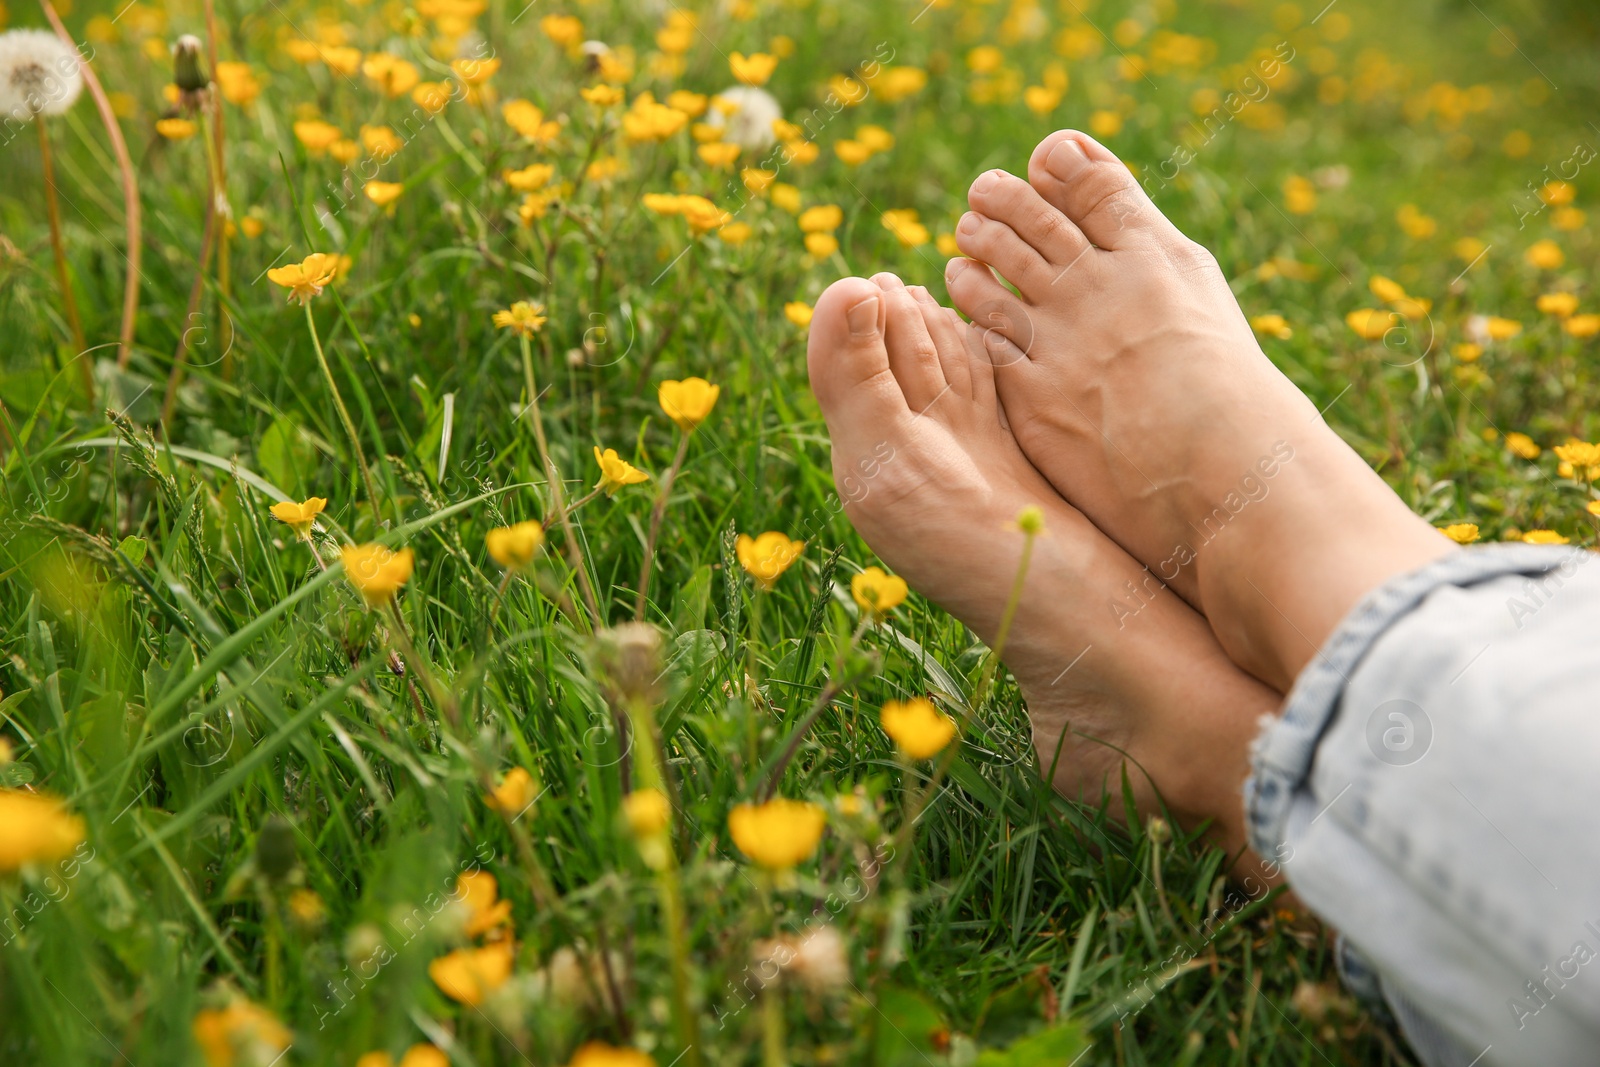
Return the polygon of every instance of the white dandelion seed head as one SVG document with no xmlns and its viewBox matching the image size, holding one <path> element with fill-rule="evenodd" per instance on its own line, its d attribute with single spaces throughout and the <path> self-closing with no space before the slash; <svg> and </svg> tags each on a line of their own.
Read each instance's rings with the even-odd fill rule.
<svg viewBox="0 0 1600 1067">
<path fill-rule="evenodd" d="M 777 140 L 771 123 L 783 117 L 781 106 L 771 94 L 758 87 L 739 85 L 723 90 L 715 98 L 731 109 L 731 113 L 725 115 L 722 109 L 713 105 L 706 120 L 713 126 L 726 127 L 724 138 L 748 151 L 757 151 L 771 146 Z"/>
<path fill-rule="evenodd" d="M 58 115 L 67 111 L 77 99 L 84 85 L 77 53 L 52 32 L 41 30 L 12 30 L 0 34 L 0 116 L 26 121 L 38 115 Z"/>
</svg>

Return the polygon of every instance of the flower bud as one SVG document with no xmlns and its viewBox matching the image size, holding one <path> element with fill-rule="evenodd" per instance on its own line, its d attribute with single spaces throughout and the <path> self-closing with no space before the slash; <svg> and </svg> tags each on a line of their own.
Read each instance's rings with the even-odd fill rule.
<svg viewBox="0 0 1600 1067">
<path fill-rule="evenodd" d="M 208 86 L 210 81 L 201 64 L 201 53 L 202 43 L 197 36 L 186 34 L 178 38 L 172 48 L 174 63 L 174 81 L 181 93 L 190 94 L 200 92 Z"/>
</svg>

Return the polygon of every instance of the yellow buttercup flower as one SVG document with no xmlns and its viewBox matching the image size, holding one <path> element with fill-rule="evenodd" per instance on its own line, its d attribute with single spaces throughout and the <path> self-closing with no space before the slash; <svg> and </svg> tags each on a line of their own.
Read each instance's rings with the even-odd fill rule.
<svg viewBox="0 0 1600 1067">
<path fill-rule="evenodd" d="M 514 955 L 514 946 L 510 940 L 500 940 L 483 946 L 458 949 L 431 961 L 428 966 L 429 976 L 446 996 L 462 1004 L 477 1006 L 493 991 L 505 983 L 510 976 Z"/>
<path fill-rule="evenodd" d="M 517 301 L 510 308 L 495 312 L 493 316 L 493 324 L 497 327 L 511 330 L 521 337 L 532 337 L 547 321 L 542 304 L 530 301 Z"/>
<path fill-rule="evenodd" d="M 1520 432 L 1510 432 L 1505 435 L 1504 443 L 1509 450 L 1523 459 L 1532 460 L 1538 458 L 1542 452 L 1541 447 L 1527 434 Z"/>
<path fill-rule="evenodd" d="M 502 176 L 511 188 L 520 192 L 531 192 L 541 189 L 549 182 L 554 172 L 553 166 L 548 164 L 533 164 L 520 169 L 508 169 L 502 172 Z"/>
<path fill-rule="evenodd" d="M 306 148 L 308 155 L 319 156 L 327 152 L 330 147 L 343 137 L 338 128 L 324 121 L 318 120 L 307 120 L 293 123 L 293 131 L 297 140 Z"/>
<path fill-rule="evenodd" d="M 691 432 L 709 416 L 720 395 L 720 387 L 698 377 L 691 377 L 684 379 L 663 381 L 658 388 L 658 402 L 664 413 L 670 418 L 685 432 Z"/>
<path fill-rule="evenodd" d="M 1253 330 L 1259 334 L 1285 340 L 1293 336 L 1293 330 L 1282 315 L 1274 313 L 1270 313 L 1252 317 L 1249 321 Z"/>
<path fill-rule="evenodd" d="M 1579 304 L 1578 296 L 1569 292 L 1553 292 L 1540 295 L 1537 299 L 1536 304 L 1538 310 L 1542 313 L 1565 319 L 1575 312 Z"/>
<path fill-rule="evenodd" d="M 573 48 L 584 40 L 584 31 L 581 21 L 573 16 L 549 15 L 540 19 L 540 28 L 551 41 L 564 47 Z"/>
<path fill-rule="evenodd" d="M 1405 289 L 1398 283 L 1386 277 L 1380 275 L 1372 277 L 1369 281 L 1369 290 L 1379 299 L 1387 303 L 1406 299 L 1407 295 Z"/>
<path fill-rule="evenodd" d="M 271 269 L 267 273 L 268 280 L 289 290 L 289 298 L 305 303 L 321 293 L 322 289 L 333 281 L 340 268 L 339 256 L 322 253 L 313 253 L 301 262 Z"/>
<path fill-rule="evenodd" d="M 485 58 L 465 58 L 453 60 L 450 65 L 452 71 L 461 82 L 469 86 L 478 86 L 489 80 L 500 69 L 501 61 L 498 57 L 489 57 Z"/>
<path fill-rule="evenodd" d="M 596 485 L 610 496 L 623 487 L 648 481 L 650 476 L 622 459 L 615 449 L 607 448 L 603 453 L 597 445 L 594 449 L 595 458 L 601 469 L 601 481 Z"/>
<path fill-rule="evenodd" d="M 277 519 L 288 525 L 302 538 L 308 537 L 316 517 L 324 511 L 327 501 L 323 498 L 312 497 L 302 502 L 285 501 L 273 504 L 268 511 Z"/>
<path fill-rule="evenodd" d="M 404 190 L 404 185 L 400 183 L 388 182 L 374 180 L 366 182 L 363 188 L 366 197 L 379 207 L 387 207 L 393 204 Z"/>
<path fill-rule="evenodd" d="M 956 735 L 957 727 L 954 720 L 940 711 L 926 698 L 918 697 L 905 702 L 893 701 L 886 702 L 881 711 L 881 723 L 884 730 L 906 756 L 912 759 L 928 759 L 944 750 Z"/>
<path fill-rule="evenodd" d="M 1538 269 L 1553 270 L 1560 268 L 1565 262 L 1564 252 L 1553 240 L 1543 239 L 1530 246 L 1525 253 L 1526 262 Z"/>
<path fill-rule="evenodd" d="M 18 790 L 0 789 L 0 874 L 17 870 L 30 863 L 58 861 L 71 854 L 84 838 L 84 825 L 81 818 L 68 814 L 61 802 L 48 795 Z"/>
<path fill-rule="evenodd" d="M 839 228 L 844 220 L 843 209 L 837 205 L 829 204 L 814 206 L 803 211 L 798 218 L 798 225 L 802 232 L 807 233 L 831 232 Z"/>
<path fill-rule="evenodd" d="M 819 805 L 783 798 L 776 798 L 761 804 L 744 804 L 736 807 L 729 813 L 728 826 L 735 844 L 744 855 L 760 866 L 775 871 L 788 870 L 809 859 L 817 850 L 826 822 L 826 813 Z"/>
<path fill-rule="evenodd" d="M 209 1067 L 232 1067 L 236 1064 L 272 1061 L 291 1046 L 293 1036 L 269 1010 L 240 998 L 222 1009 L 207 1009 L 197 1012 L 192 1021 L 191 1032 Z"/>
<path fill-rule="evenodd" d="M 598 107 L 605 108 L 613 107 L 622 103 L 625 98 L 624 90 L 608 84 L 599 84 L 593 86 L 581 88 L 580 94 L 586 101 Z"/>
<path fill-rule="evenodd" d="M 599 1042 L 589 1042 L 577 1050 L 567 1067 L 656 1067 L 656 1060 L 649 1055 L 636 1049 L 615 1047 Z"/>
<path fill-rule="evenodd" d="M 198 126 L 194 121 L 182 118 L 173 117 L 158 120 L 155 125 L 158 134 L 166 140 L 183 140 L 194 136 L 198 131 Z"/>
<path fill-rule="evenodd" d="M 793 324 L 803 329 L 808 327 L 812 320 L 814 311 L 813 307 L 806 303 L 798 301 L 785 302 L 784 309 L 785 317 Z"/>
<path fill-rule="evenodd" d="M 445 81 L 425 81 L 418 84 L 411 92 L 411 100 L 431 115 L 436 115 L 446 107 L 453 95 L 452 83 Z"/>
<path fill-rule="evenodd" d="M 493 875 L 483 870 L 473 869 L 461 873 L 457 878 L 455 897 L 465 908 L 467 915 L 462 932 L 469 940 L 487 935 L 499 936 L 498 932 L 511 924 L 511 902 L 499 898 L 497 881 Z"/>
<path fill-rule="evenodd" d="M 408 1048 L 398 1063 L 398 1067 L 449 1067 L 449 1056 L 432 1043 L 419 1043 Z M 355 1067 L 397 1067 L 394 1058 L 387 1051 L 373 1051 L 363 1055 L 356 1060 Z"/>
<path fill-rule="evenodd" d="M 739 145 L 725 142 L 701 144 L 697 149 L 697 154 L 701 160 L 711 167 L 722 169 L 730 168 L 737 159 L 741 150 Z"/>
<path fill-rule="evenodd" d="M 408 61 L 388 53 L 373 53 L 364 60 L 361 68 L 364 75 L 376 83 L 384 94 L 391 99 L 399 98 L 412 90 L 420 82 L 420 74 L 417 67 Z"/>
<path fill-rule="evenodd" d="M 259 96 L 262 87 L 248 63 L 224 61 L 219 61 L 215 68 L 215 79 L 224 98 L 230 103 L 239 107 L 246 107 Z"/>
<path fill-rule="evenodd" d="M 1600 476 L 1600 445 L 1575 440 L 1555 446 L 1553 450 L 1557 456 L 1564 464 L 1568 464 L 1576 470 L 1582 470 L 1585 480 L 1593 481 Z"/>
<path fill-rule="evenodd" d="M 1524 543 L 1546 545 L 1564 545 L 1570 543 L 1570 539 L 1554 531 L 1546 529 L 1536 529 L 1524 533 L 1521 538 Z"/>
<path fill-rule="evenodd" d="M 931 235 L 927 228 L 919 221 L 917 211 L 910 209 L 896 209 L 883 212 L 881 218 L 882 225 L 892 233 L 903 246 L 910 248 L 918 247 L 929 242 Z"/>
<path fill-rule="evenodd" d="M 905 600 L 908 594 L 908 586 L 903 578 L 886 574 L 881 568 L 873 566 L 852 577 L 851 584 L 852 597 L 863 612 L 867 613 L 880 620 Z"/>
<path fill-rule="evenodd" d="M 523 767 L 513 767 L 484 799 L 487 806 L 508 815 L 514 816 L 524 811 L 534 800 L 537 793 L 533 776 Z"/>
<path fill-rule="evenodd" d="M 1479 527 L 1473 523 L 1454 523 L 1439 528 L 1442 533 L 1451 540 L 1459 544 L 1468 544 L 1478 541 L 1480 537 Z"/>
<path fill-rule="evenodd" d="M 746 534 L 740 534 L 736 541 L 736 552 L 739 563 L 761 589 L 770 589 L 776 581 L 801 554 L 806 542 L 791 540 L 781 532 L 769 531 L 752 538 Z"/>
<path fill-rule="evenodd" d="M 1564 331 L 1572 337 L 1581 339 L 1593 337 L 1600 333 L 1600 314 L 1582 314 L 1568 317 L 1563 324 Z"/>
<path fill-rule="evenodd" d="M 1492 315 L 1485 320 L 1484 328 L 1490 339 L 1497 341 L 1508 340 L 1518 335 L 1522 329 L 1522 324 L 1518 321 Z"/>
<path fill-rule="evenodd" d="M 384 162 L 396 155 L 404 148 L 405 142 L 391 127 L 383 126 L 362 125 L 359 129 L 358 136 L 361 144 L 372 158 L 380 162 Z"/>
<path fill-rule="evenodd" d="M 361 545 L 346 545 L 341 552 L 341 561 L 345 567 L 346 577 L 371 607 L 376 607 L 390 602 L 411 577 L 414 564 L 414 552 L 409 546 L 395 553 L 377 542 Z"/>
<path fill-rule="evenodd" d="M 492 529 L 484 536 L 487 549 L 493 561 L 510 570 L 519 570 L 527 566 L 536 558 L 538 550 L 544 541 L 544 530 L 540 523 L 533 521 L 523 521 L 510 526 Z"/>
<path fill-rule="evenodd" d="M 1390 329 L 1397 324 L 1398 316 L 1392 311 L 1377 309 L 1364 308 L 1351 311 L 1345 315 L 1346 324 L 1363 339 L 1369 341 L 1380 341 Z"/>
<path fill-rule="evenodd" d="M 833 255 L 839 248 L 839 241 L 830 233 L 809 233 L 804 236 L 804 245 L 809 255 L 817 259 L 823 259 Z"/>
<path fill-rule="evenodd" d="M 754 53 L 748 56 L 738 52 L 732 52 L 729 57 L 730 70 L 735 79 L 745 85 L 756 86 L 764 85 L 775 71 L 778 61 L 775 56 L 765 53 Z"/>
<path fill-rule="evenodd" d="M 647 788 L 631 792 L 623 799 L 623 815 L 632 834 L 638 838 L 654 837 L 664 832 L 670 824 L 671 810 L 668 798 L 659 789 Z"/>
</svg>

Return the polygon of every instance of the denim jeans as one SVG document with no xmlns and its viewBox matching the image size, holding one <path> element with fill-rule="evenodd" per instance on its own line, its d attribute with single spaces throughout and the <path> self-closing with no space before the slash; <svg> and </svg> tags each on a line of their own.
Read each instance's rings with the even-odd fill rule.
<svg viewBox="0 0 1600 1067">
<path fill-rule="evenodd" d="M 1244 798 L 1251 842 L 1261 856 L 1279 861 L 1294 892 L 1341 934 L 1341 967 L 1353 988 L 1382 996 L 1422 1062 L 1434 1067 L 1482 1064 L 1595 1065 L 1600 1059 L 1600 568 L 1598 554 L 1562 546 L 1501 545 L 1467 549 L 1388 583 L 1364 598 L 1297 679 L 1280 717 L 1257 739 Z"/>
</svg>

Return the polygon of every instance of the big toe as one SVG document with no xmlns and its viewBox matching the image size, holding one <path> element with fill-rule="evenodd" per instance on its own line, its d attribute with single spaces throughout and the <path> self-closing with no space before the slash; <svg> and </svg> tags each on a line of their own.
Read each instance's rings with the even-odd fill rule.
<svg viewBox="0 0 1600 1067">
<path fill-rule="evenodd" d="M 907 413 L 906 400 L 893 374 L 885 341 L 886 293 L 870 279 L 848 277 L 831 284 L 817 300 L 810 326 L 807 359 L 811 385 L 829 425 L 835 432 L 848 425 Z"/>
<path fill-rule="evenodd" d="M 1034 150 L 1028 166 L 1029 181 L 1043 198 L 1069 217 L 1090 241 L 1101 248 L 1114 249 L 1140 238 L 1177 232 L 1154 205 L 1124 163 L 1091 136 L 1075 130 L 1061 130 L 1046 137 Z"/>
</svg>

